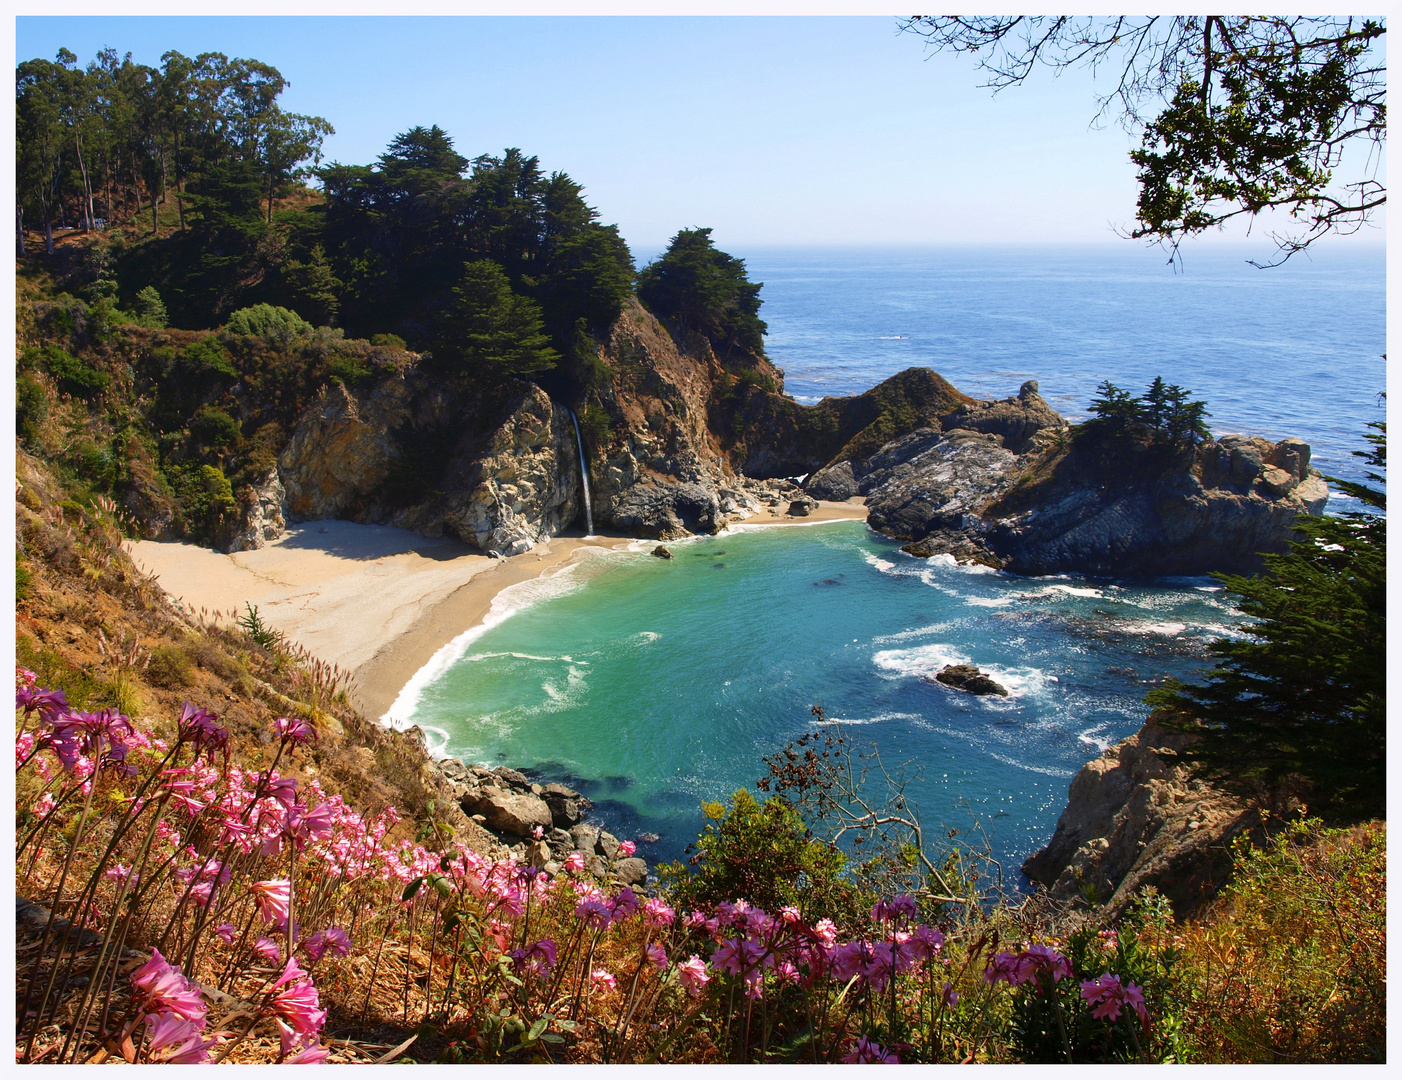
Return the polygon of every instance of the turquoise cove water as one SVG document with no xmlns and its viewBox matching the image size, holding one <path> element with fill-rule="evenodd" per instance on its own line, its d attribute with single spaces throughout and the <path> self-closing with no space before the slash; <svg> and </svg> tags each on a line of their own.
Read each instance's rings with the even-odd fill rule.
<svg viewBox="0 0 1402 1080">
<path fill-rule="evenodd" d="M 639 849 L 651 862 L 678 857 L 701 826 L 700 802 L 723 798 L 765 774 L 762 759 L 813 728 L 815 704 L 852 736 L 878 746 L 887 769 L 910 774 L 907 790 L 928 825 L 983 828 L 1014 881 L 1017 863 L 1049 839 L 1077 768 L 1144 722 L 1144 693 L 1166 676 L 1188 677 L 1209 663 L 1207 642 L 1236 632 L 1241 620 L 1211 578 L 1129 582 L 1063 577 L 1031 579 L 911 558 L 858 522 L 736 531 L 674 545 L 675 561 L 653 559 L 650 544 L 593 558 L 551 579 L 519 585 L 500 596 L 486 624 L 469 631 L 415 678 L 390 713 L 395 722 L 423 725 L 439 752 L 489 764 L 508 763 L 581 788 L 596 802 L 596 817 L 622 837 L 655 832 L 662 839 Z M 738 252 L 764 288 L 769 354 L 786 370 L 788 390 L 800 401 L 863 391 L 908 365 L 930 366 L 975 396 L 1004 397 L 1033 377 L 1054 408 L 1080 419 L 1102 378 L 1140 393 L 1157 373 L 1208 401 L 1213 431 L 1304 437 L 1323 471 L 1358 480 L 1364 468 L 1352 455 L 1369 420 L 1383 420 L 1385 295 L 1382 248 L 1332 249 L 1266 272 L 1245 265 L 1246 252 L 1208 247 L 1190 252 L 1185 274 L 1167 269 L 1160 254 L 1128 246 L 1104 249 Z M 1010 689 L 1008 699 L 972 697 L 928 681 L 944 664 L 974 662 Z M 1357 508 L 1336 497 L 1330 510 Z"/>
<path fill-rule="evenodd" d="M 1148 712 L 1139 700 L 1155 680 L 1202 666 L 1206 641 L 1230 633 L 1239 621 L 1211 579 L 1178 579 L 1151 584 L 1057 578 L 1032 579 L 913 558 L 857 521 L 809 526 L 760 528 L 672 545 L 674 561 L 659 560 L 643 550 L 603 554 L 553 579 L 518 586 L 501 597 L 492 627 L 463 641 L 423 689 L 411 713 L 441 753 L 489 764 L 509 763 L 582 788 L 596 803 L 595 815 L 623 837 L 655 832 L 663 838 L 643 851 L 652 859 L 676 857 L 701 826 L 700 803 L 753 785 L 765 771 L 762 759 L 814 727 L 813 704 L 860 742 L 877 745 L 888 770 L 910 774 L 909 794 L 927 823 L 965 829 L 978 821 L 1010 868 L 1046 840 L 1065 801 L 1069 779 L 1086 760 L 1138 728 Z M 944 664 L 972 661 L 1009 689 L 1007 699 L 969 695 L 928 681 Z"/>
</svg>

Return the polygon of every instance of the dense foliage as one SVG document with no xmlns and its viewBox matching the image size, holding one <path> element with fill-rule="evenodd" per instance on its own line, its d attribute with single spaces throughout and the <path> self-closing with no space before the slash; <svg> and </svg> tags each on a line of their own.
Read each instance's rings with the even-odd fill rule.
<svg viewBox="0 0 1402 1080">
<path fill-rule="evenodd" d="M 1257 577 L 1221 576 L 1244 612 L 1257 620 L 1245 627 L 1246 638 L 1217 641 L 1211 648 L 1220 661 L 1201 686 L 1172 683 L 1151 693 L 1148 701 L 1180 712 L 1179 724 L 1201 737 L 1183 756 L 1200 762 L 1224 784 L 1255 794 L 1270 793 L 1286 782 L 1303 782 L 1308 801 L 1330 815 L 1360 820 L 1384 814 L 1386 792 L 1386 520 L 1384 514 L 1352 512 L 1337 516 L 1298 518 L 1300 538 L 1286 554 L 1265 556 L 1268 573 Z M 1386 493 L 1365 484 L 1333 481 L 1381 511 Z M 1377 423 L 1373 450 L 1360 453 L 1377 468 L 1385 464 L 1385 426 Z"/>
<path fill-rule="evenodd" d="M 1203 402 L 1189 400 L 1188 391 L 1177 385 L 1167 385 L 1161 376 L 1156 376 L 1147 391 L 1137 398 L 1107 380 L 1101 383 L 1089 408 L 1094 418 L 1086 423 L 1084 429 L 1097 435 L 1132 438 L 1147 443 L 1179 448 L 1197 444 L 1211 437 L 1204 418 L 1209 415 Z"/>
<path fill-rule="evenodd" d="M 1231 219 L 1279 208 L 1290 221 L 1273 236 L 1284 258 L 1331 232 L 1351 233 L 1360 229 L 1387 200 L 1380 173 L 1386 131 L 1384 21 L 1366 17 L 1290 16 L 919 16 L 906 20 L 902 28 L 924 37 L 933 50 L 976 54 L 994 89 L 1022 82 L 1039 67 L 1112 69 L 1110 91 L 1101 98 L 1101 114 L 1116 111 L 1127 128 L 1140 134 L 1140 147 L 1129 154 L 1139 173 L 1138 226 L 1129 235 L 1164 242 L 1175 250 L 1182 238 L 1216 228 Z"/>
<path fill-rule="evenodd" d="M 681 230 L 673 237 L 667 250 L 658 260 L 643 269 L 638 276 L 638 296 L 656 314 L 674 320 L 680 327 L 705 335 L 719 352 L 737 348 L 761 355 L 766 324 L 758 318 L 760 284 L 748 281 L 743 261 L 715 248 L 709 228 Z"/>
</svg>

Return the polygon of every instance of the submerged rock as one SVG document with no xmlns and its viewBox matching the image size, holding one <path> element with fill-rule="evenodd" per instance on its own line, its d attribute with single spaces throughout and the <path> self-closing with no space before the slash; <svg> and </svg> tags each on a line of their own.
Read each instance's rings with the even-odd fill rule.
<svg viewBox="0 0 1402 1080">
<path fill-rule="evenodd" d="M 934 676 L 934 680 L 944 685 L 976 695 L 986 695 L 1009 696 L 1008 690 L 972 664 L 949 665 Z"/>
<path fill-rule="evenodd" d="M 664 545 L 659 545 L 650 553 L 655 557 L 667 560 L 671 560 L 675 557 Z"/>
</svg>

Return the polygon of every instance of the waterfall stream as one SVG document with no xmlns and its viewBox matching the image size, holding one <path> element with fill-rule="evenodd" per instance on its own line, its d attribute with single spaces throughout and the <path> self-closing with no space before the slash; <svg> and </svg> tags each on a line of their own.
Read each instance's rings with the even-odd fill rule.
<svg viewBox="0 0 1402 1080">
<path fill-rule="evenodd" d="M 577 417 L 573 410 L 569 410 L 574 427 L 579 453 L 583 496 L 586 521 L 586 536 L 591 537 L 595 534 L 592 519 L 592 510 L 587 465 Z"/>
</svg>

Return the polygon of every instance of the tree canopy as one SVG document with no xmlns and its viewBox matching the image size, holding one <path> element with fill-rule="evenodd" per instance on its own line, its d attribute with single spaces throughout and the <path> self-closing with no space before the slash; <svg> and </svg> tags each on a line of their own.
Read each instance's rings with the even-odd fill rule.
<svg viewBox="0 0 1402 1080">
<path fill-rule="evenodd" d="M 1386 62 L 1380 45 L 1385 28 L 1380 20 L 1335 16 L 971 16 L 917 16 L 904 21 L 902 28 L 924 38 L 932 51 L 972 53 L 995 90 L 1022 82 L 1038 67 L 1111 69 L 1112 90 L 1100 99 L 1100 117 L 1114 112 L 1142 141 L 1130 155 L 1139 172 L 1138 224 L 1128 235 L 1165 243 L 1175 252 L 1181 240 L 1239 217 L 1251 219 L 1268 210 L 1283 210 L 1291 223 L 1272 235 L 1283 259 L 1328 234 L 1357 231 L 1386 201 L 1381 173 L 1386 125 Z M 1335 175 L 1346 163 L 1349 176 Z"/>
<path fill-rule="evenodd" d="M 1088 408 L 1094 418 L 1086 423 L 1091 431 L 1114 436 L 1127 436 L 1146 442 L 1179 448 L 1194 445 L 1211 437 L 1204 419 L 1209 415 L 1203 402 L 1190 400 L 1189 393 L 1180 386 L 1166 384 L 1161 376 L 1156 376 L 1144 395 L 1137 398 L 1107 380 L 1098 385 L 1096 398 Z"/>
<path fill-rule="evenodd" d="M 1386 797 L 1386 520 L 1381 512 L 1298 518 L 1299 539 L 1286 554 L 1265 557 L 1268 573 L 1258 577 L 1220 576 L 1245 613 L 1257 621 L 1244 627 L 1246 637 L 1215 642 L 1211 650 L 1220 660 L 1201 685 L 1169 684 L 1149 694 L 1148 703 L 1175 710 L 1177 726 L 1200 736 L 1181 756 L 1200 763 L 1224 785 L 1253 794 L 1272 793 L 1283 783 L 1303 782 L 1310 807 L 1344 819 L 1384 816 Z M 1385 506 L 1385 491 L 1368 485 L 1329 479 L 1380 512 Z M 1375 422 L 1371 451 L 1357 452 L 1376 468 L 1385 466 L 1385 424 Z M 1383 474 L 1370 471 L 1369 478 L 1381 483 Z"/>
<path fill-rule="evenodd" d="M 673 319 L 683 327 L 704 334 L 718 350 L 740 348 L 762 356 L 766 324 L 758 318 L 761 284 L 748 281 L 743 261 L 715 248 L 709 227 L 679 230 L 660 259 L 645 267 L 638 276 L 638 296 L 655 314 Z"/>
</svg>

